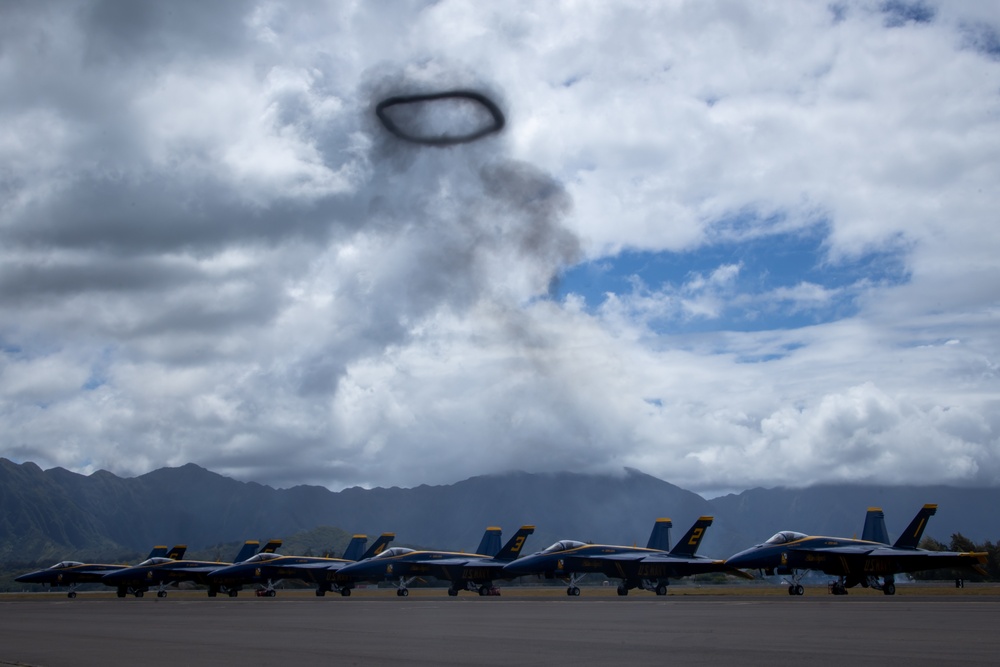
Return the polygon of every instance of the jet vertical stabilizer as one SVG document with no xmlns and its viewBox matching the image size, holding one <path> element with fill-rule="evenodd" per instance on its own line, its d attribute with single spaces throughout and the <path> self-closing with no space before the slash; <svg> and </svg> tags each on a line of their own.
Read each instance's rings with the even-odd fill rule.
<svg viewBox="0 0 1000 667">
<path fill-rule="evenodd" d="M 508 562 L 516 559 L 519 555 L 525 542 L 526 538 L 534 532 L 535 526 L 526 525 L 521 527 L 509 541 L 495 554 L 495 560 Z"/>
<path fill-rule="evenodd" d="M 937 508 L 937 504 L 925 504 L 914 518 L 906 529 L 897 540 L 893 546 L 897 548 L 916 549 L 919 543 L 927 523 L 928 518 L 936 514 Z"/>
<path fill-rule="evenodd" d="M 881 543 L 886 545 L 890 544 L 889 536 L 886 528 L 884 511 L 880 508 L 876 507 L 870 507 L 867 512 L 862 536 L 862 540 Z"/>
<path fill-rule="evenodd" d="M 272 553 L 276 552 L 278 548 L 280 548 L 282 544 L 282 540 L 278 539 L 271 539 L 260 549 L 259 553 Z"/>
<path fill-rule="evenodd" d="M 682 557 L 694 557 L 699 546 L 704 537 L 705 531 L 713 522 L 713 517 L 709 516 L 703 516 L 698 519 L 670 552 L 670 555 Z"/>
<path fill-rule="evenodd" d="M 343 560 L 357 561 L 363 556 L 367 542 L 367 535 L 361 534 L 355 534 L 352 538 L 343 555 Z"/>
<path fill-rule="evenodd" d="M 488 527 L 485 532 L 479 545 L 473 553 L 494 557 L 500 550 L 502 529 L 498 527 Z"/>
<path fill-rule="evenodd" d="M 232 562 L 237 563 L 242 562 L 248 559 L 256 553 L 259 546 L 259 540 L 247 540 L 242 547 Z"/>
<path fill-rule="evenodd" d="M 387 545 L 393 541 L 395 534 L 393 533 L 382 533 L 372 544 L 359 560 L 365 560 L 376 556 L 384 551 Z"/>
<path fill-rule="evenodd" d="M 646 546 L 649 549 L 654 549 L 662 551 L 670 551 L 670 542 L 669 535 L 672 524 L 671 518 L 658 518 L 655 523 Z"/>
</svg>

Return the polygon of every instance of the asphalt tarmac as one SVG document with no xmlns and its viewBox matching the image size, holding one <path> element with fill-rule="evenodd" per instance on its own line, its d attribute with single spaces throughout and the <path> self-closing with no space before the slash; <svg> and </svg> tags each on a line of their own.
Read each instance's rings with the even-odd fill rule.
<svg viewBox="0 0 1000 667">
<path fill-rule="evenodd" d="M 203 593 L 172 593 L 166 598 L 120 598 L 84 593 L 72 601 L 57 593 L 0 598 L 0 665 L 185 665 L 383 665 L 531 665 L 694 664 L 774 665 L 795 663 L 896 664 L 996 664 L 1000 659 L 1000 597 L 955 595 L 831 596 L 818 593 L 802 597 L 702 595 L 690 597 L 638 594 L 623 598 L 604 596 L 531 596 L 508 592 L 496 599 L 466 594 L 451 599 L 439 591 L 402 599 L 393 595 L 357 593 L 350 598 L 291 595 L 208 599 Z"/>
</svg>

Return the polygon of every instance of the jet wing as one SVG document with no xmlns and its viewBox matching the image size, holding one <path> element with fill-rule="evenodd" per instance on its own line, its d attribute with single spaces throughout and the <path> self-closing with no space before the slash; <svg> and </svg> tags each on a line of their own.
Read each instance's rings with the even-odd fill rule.
<svg viewBox="0 0 1000 667">
<path fill-rule="evenodd" d="M 610 577 L 625 578 L 679 578 L 702 573 L 720 572 L 753 580 L 753 576 L 725 564 L 725 561 L 698 557 L 684 558 L 662 554 L 652 554 L 640 552 L 624 552 L 615 554 L 595 555 L 566 558 L 566 570 L 584 569 L 593 570 L 595 565 L 599 565 L 602 572 Z"/>
<path fill-rule="evenodd" d="M 480 564 L 484 559 L 479 559 L 463 557 L 453 557 L 451 558 L 439 558 L 413 561 L 409 563 L 411 573 L 430 576 L 442 580 L 454 581 L 462 578 L 463 573 L 470 564 Z"/>
<path fill-rule="evenodd" d="M 332 562 L 321 562 L 309 563 L 287 564 L 281 565 L 282 568 L 309 571 L 338 569 L 350 563 L 348 561 L 336 561 Z"/>
<path fill-rule="evenodd" d="M 942 552 L 905 549 L 879 548 L 868 554 L 867 558 L 894 562 L 899 572 L 912 572 L 937 569 L 968 568 L 985 575 L 985 567 L 988 555 L 986 552 Z"/>
<path fill-rule="evenodd" d="M 639 573 L 649 572 L 640 576 L 658 577 L 680 577 L 717 572 L 747 579 L 754 579 L 752 575 L 726 564 L 725 559 L 714 559 L 702 557 L 682 558 L 674 556 L 654 554 L 645 556 L 639 563 Z M 672 571 L 676 574 L 668 574 Z"/>
<path fill-rule="evenodd" d="M 821 549 L 791 549 L 803 553 L 807 553 L 812 551 L 833 556 L 862 556 L 871 555 L 876 552 L 883 551 L 894 551 L 891 549 L 883 549 L 875 545 L 846 545 L 834 547 L 825 547 Z"/>
</svg>

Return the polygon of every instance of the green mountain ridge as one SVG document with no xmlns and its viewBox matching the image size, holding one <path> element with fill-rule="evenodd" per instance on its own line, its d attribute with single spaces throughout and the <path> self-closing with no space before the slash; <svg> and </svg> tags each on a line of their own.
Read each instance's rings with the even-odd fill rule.
<svg viewBox="0 0 1000 667">
<path fill-rule="evenodd" d="M 190 555 L 208 550 L 210 559 L 233 557 L 226 545 L 238 545 L 245 540 L 290 536 L 324 527 L 336 527 L 342 534 L 322 538 L 340 545 L 318 542 L 286 543 L 281 552 L 293 554 L 302 548 L 320 556 L 332 547 L 342 551 L 350 534 L 395 532 L 397 544 L 417 544 L 435 548 L 471 551 L 488 525 L 501 526 L 507 536 L 523 523 L 537 526 L 525 552 L 538 551 L 556 540 L 567 538 L 606 543 L 644 545 L 655 519 L 672 517 L 674 541 L 701 515 L 715 516 L 700 553 L 723 558 L 786 528 L 810 533 L 849 536 L 860 533 L 867 507 L 877 505 L 885 510 L 890 534 L 897 535 L 925 502 L 940 505 L 925 534 L 946 543 L 956 531 L 976 541 L 1000 538 L 1000 519 L 993 510 L 1000 500 L 1000 488 L 826 485 L 803 488 L 754 489 L 710 500 L 634 469 L 615 475 L 511 472 L 478 476 L 449 485 L 366 489 L 350 488 L 336 493 L 315 485 L 280 489 L 231 479 L 192 464 L 158 470 L 133 478 L 121 478 L 102 470 L 87 476 L 56 468 L 44 471 L 33 463 L 18 464 L 0 457 L 0 560 L 4 565 L 109 558 L 116 562 L 144 557 L 154 544 L 188 544 Z"/>
</svg>

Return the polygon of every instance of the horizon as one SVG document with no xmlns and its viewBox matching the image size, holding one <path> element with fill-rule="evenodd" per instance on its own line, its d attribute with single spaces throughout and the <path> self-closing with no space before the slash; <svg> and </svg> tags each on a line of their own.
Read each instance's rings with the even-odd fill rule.
<svg viewBox="0 0 1000 667">
<path fill-rule="evenodd" d="M 673 481 L 636 469 L 628 467 L 622 468 L 621 474 L 565 471 L 530 472 L 523 470 L 512 470 L 475 474 L 465 478 L 434 484 L 423 483 L 412 486 L 375 486 L 369 487 L 353 486 L 334 489 L 318 484 L 297 484 L 289 486 L 275 486 L 251 479 L 240 479 L 205 467 L 194 462 L 190 462 L 173 466 L 166 466 L 135 475 L 120 475 L 104 469 L 83 473 L 56 466 L 44 468 L 32 461 L 19 462 L 0 456 L 0 460 L 7 461 L 17 466 L 31 465 L 36 467 L 44 473 L 57 469 L 85 477 L 101 473 L 110 474 L 120 479 L 134 479 L 163 470 L 176 470 L 187 467 L 194 467 L 206 472 L 243 484 L 257 484 L 276 491 L 287 490 L 302 486 L 322 488 L 331 493 L 338 493 L 352 489 L 371 490 L 396 488 L 406 490 L 412 490 L 423 486 L 432 487 L 448 487 L 482 477 L 501 477 L 520 474 L 541 477 L 562 475 L 592 477 L 606 477 L 623 478 L 632 473 L 653 478 L 687 492 L 697 495 L 706 501 L 710 501 L 730 495 L 736 496 L 756 490 L 800 490 L 821 487 L 875 487 L 880 489 L 937 487 L 955 489 L 995 489 L 1000 487 L 950 484 L 899 484 L 885 485 L 868 482 L 822 482 L 804 486 L 792 486 L 782 485 L 770 487 L 757 486 L 738 490 L 729 490 L 712 495 L 684 487 Z"/>
</svg>

